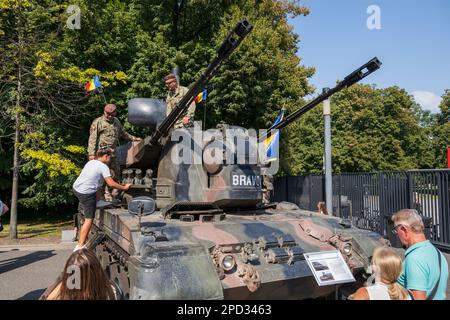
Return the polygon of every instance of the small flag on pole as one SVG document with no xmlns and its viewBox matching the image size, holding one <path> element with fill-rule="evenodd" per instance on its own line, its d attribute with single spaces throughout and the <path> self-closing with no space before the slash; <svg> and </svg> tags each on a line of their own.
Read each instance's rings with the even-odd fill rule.
<svg viewBox="0 0 450 320">
<path fill-rule="evenodd" d="M 92 91 L 101 87 L 101 83 L 99 79 L 98 75 L 95 75 L 93 79 L 85 85 L 86 91 L 88 92 Z"/>
<path fill-rule="evenodd" d="M 204 91 L 199 93 L 194 100 L 196 104 L 200 103 L 202 101 L 206 101 L 207 99 L 207 89 L 204 89 Z"/>
<path fill-rule="evenodd" d="M 278 130 L 275 134 L 267 138 L 266 138 L 265 142 L 264 142 L 267 149 L 267 157 L 269 162 L 277 160 L 278 156 L 278 152 L 279 136 L 280 134 Z M 283 120 L 284 114 L 285 109 L 282 109 L 278 117 L 269 130 L 270 130 L 276 125 Z"/>
</svg>

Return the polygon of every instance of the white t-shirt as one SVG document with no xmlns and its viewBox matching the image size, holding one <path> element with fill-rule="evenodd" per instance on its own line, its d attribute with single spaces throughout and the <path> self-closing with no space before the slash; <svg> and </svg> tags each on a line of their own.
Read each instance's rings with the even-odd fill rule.
<svg viewBox="0 0 450 320">
<path fill-rule="evenodd" d="M 91 194 L 96 192 L 99 187 L 103 185 L 104 179 L 111 176 L 110 170 L 107 165 L 100 161 L 96 160 L 90 160 L 84 167 L 80 175 L 73 184 L 73 188 L 79 193 L 84 194 Z"/>
<path fill-rule="evenodd" d="M 381 282 L 376 282 L 375 285 L 369 286 L 364 288 L 367 290 L 369 297 L 370 300 L 391 300 L 388 289 L 387 285 Z M 411 296 L 407 297 L 407 300 L 411 300 Z"/>
</svg>

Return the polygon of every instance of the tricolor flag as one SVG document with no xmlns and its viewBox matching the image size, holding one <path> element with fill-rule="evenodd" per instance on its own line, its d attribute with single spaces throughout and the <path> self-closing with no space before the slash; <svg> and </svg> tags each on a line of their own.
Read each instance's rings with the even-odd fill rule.
<svg viewBox="0 0 450 320">
<path fill-rule="evenodd" d="M 279 132 L 277 129 L 276 133 L 267 138 L 264 142 L 267 150 L 267 156 L 268 160 L 267 161 L 269 162 L 277 160 L 278 156 L 279 140 Z M 285 109 L 282 109 L 278 117 L 274 123 L 269 130 L 270 130 L 276 125 L 283 120 L 284 114 Z"/>
<path fill-rule="evenodd" d="M 204 91 L 199 93 L 195 98 L 194 100 L 196 104 L 200 103 L 202 101 L 206 101 L 207 97 L 207 89 L 204 89 Z"/>
<path fill-rule="evenodd" d="M 101 83 L 98 76 L 96 74 L 93 79 L 85 85 L 86 91 L 89 92 L 93 90 L 97 89 L 101 87 Z"/>
</svg>

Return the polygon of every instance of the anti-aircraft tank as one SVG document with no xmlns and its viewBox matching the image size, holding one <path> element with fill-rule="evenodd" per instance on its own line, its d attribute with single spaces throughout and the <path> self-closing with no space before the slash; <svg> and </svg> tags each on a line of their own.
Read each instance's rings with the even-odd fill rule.
<svg viewBox="0 0 450 320">
<path fill-rule="evenodd" d="M 131 100 L 128 105 L 129 119 L 132 124 L 152 127 L 154 133 L 144 140 L 144 145 L 134 164 L 123 172 L 123 179 L 134 184 L 124 197 L 125 207 L 98 209 L 89 239 L 88 246 L 94 250 L 111 279 L 120 287 L 127 299 L 300 299 L 322 297 L 334 292 L 334 286 L 318 286 L 304 257 L 304 253 L 339 250 L 356 279 L 362 279 L 368 270 L 372 253 L 375 247 L 390 244 L 376 233 L 355 228 L 349 223 L 338 218 L 301 210 L 296 205 L 287 203 L 263 204 L 261 180 L 263 165 L 247 161 L 253 157 L 247 144 L 244 160 L 225 143 L 220 144 L 215 154 L 205 152 L 233 127 L 222 125 L 213 138 L 206 142 L 202 139 L 184 140 L 193 130 L 182 130 L 178 135 L 172 129 L 175 123 L 216 72 L 221 64 L 250 32 L 253 28 L 248 21 L 240 21 L 220 47 L 215 58 L 170 114 L 165 118 L 164 102 L 143 98 Z M 331 89 L 288 116 L 271 129 L 281 129 L 338 91 L 357 82 L 379 68 L 381 64 L 375 57 Z M 188 163 L 174 161 L 173 155 L 194 160 Z M 179 148 L 183 141 L 189 141 L 191 152 Z M 211 162 L 208 156 L 222 161 Z M 249 133 L 243 129 L 234 132 Z"/>
</svg>

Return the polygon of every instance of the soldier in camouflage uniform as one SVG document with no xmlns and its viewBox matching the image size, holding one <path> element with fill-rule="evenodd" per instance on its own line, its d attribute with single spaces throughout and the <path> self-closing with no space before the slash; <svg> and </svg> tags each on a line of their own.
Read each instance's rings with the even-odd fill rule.
<svg viewBox="0 0 450 320">
<path fill-rule="evenodd" d="M 118 146 L 120 138 L 131 141 L 138 141 L 142 140 L 129 134 L 124 130 L 122 125 L 119 120 L 115 117 L 116 113 L 116 106 L 113 104 L 107 104 L 104 108 L 104 114 L 100 117 L 94 120 L 90 128 L 90 133 L 88 145 L 88 150 L 89 160 L 95 159 L 95 155 L 99 148 L 103 148 L 106 147 L 112 149 L 113 153 L 109 167 L 113 172 L 113 178 L 115 175 L 115 180 L 119 181 L 120 171 L 120 166 L 117 158 L 114 153 L 115 149 Z M 111 193 L 108 186 L 105 191 L 105 199 L 111 202 L 112 198 Z"/>
<path fill-rule="evenodd" d="M 166 116 L 174 109 L 176 105 L 188 91 L 188 88 L 179 85 L 177 77 L 171 73 L 164 78 L 166 86 L 169 91 L 166 100 Z M 194 118 L 195 108 L 196 106 L 194 102 L 192 102 L 188 109 L 182 117 L 175 123 L 174 127 L 175 129 L 192 126 Z"/>
</svg>

